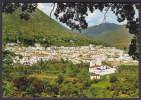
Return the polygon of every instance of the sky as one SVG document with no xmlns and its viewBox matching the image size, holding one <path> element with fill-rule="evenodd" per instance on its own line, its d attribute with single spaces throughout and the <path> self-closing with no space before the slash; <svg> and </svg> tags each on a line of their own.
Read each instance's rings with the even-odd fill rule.
<svg viewBox="0 0 141 100">
<path fill-rule="evenodd" d="M 86 16 L 86 21 L 88 22 L 88 26 L 92 26 L 101 24 L 103 22 L 105 11 L 101 12 L 99 10 L 95 10 L 94 13 L 92 13 L 88 11 L 88 16 Z M 126 19 L 124 22 L 119 23 L 117 20 L 117 18 L 115 14 L 113 14 L 113 12 L 109 10 L 106 15 L 106 22 L 119 24 L 120 25 L 126 24 L 127 23 Z M 38 3 L 38 9 L 39 9 L 49 16 L 50 16 L 50 13 L 53 8 L 52 3 Z M 55 9 L 52 13 L 51 16 L 51 18 L 55 20 L 61 24 L 66 27 L 69 28 L 69 27 L 64 24 L 60 22 L 59 22 L 60 21 L 56 19 L 53 13 L 54 13 Z M 138 11 L 136 11 L 135 17 L 138 17 Z M 55 8 L 56 8 L 55 6 L 54 10 Z"/>
</svg>

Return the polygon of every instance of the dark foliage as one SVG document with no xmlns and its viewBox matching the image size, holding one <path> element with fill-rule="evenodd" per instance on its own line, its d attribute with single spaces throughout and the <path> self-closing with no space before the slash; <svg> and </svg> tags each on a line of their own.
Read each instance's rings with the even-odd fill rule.
<svg viewBox="0 0 141 100">
<path fill-rule="evenodd" d="M 118 80 L 116 76 L 112 76 L 110 79 L 110 83 L 114 83 Z"/>
<path fill-rule="evenodd" d="M 85 19 L 87 15 L 88 17 L 88 10 L 93 13 L 95 9 L 99 9 L 101 11 L 106 10 L 106 14 L 110 7 L 111 9 L 111 11 L 117 16 L 117 20 L 120 22 L 123 22 L 124 20 L 128 20 L 127 21 L 126 27 L 130 30 L 129 31 L 130 34 L 134 34 L 134 37 L 132 41 L 129 49 L 129 53 L 133 58 L 134 59 L 138 59 L 138 51 L 139 47 L 138 46 L 139 44 L 138 37 L 139 23 L 138 18 L 136 18 L 134 17 L 135 13 L 135 9 L 139 10 L 139 3 L 57 3 L 57 7 L 54 14 L 60 21 L 60 22 L 64 23 L 72 29 L 72 30 L 75 29 L 80 31 L 84 29 L 87 29 L 88 25 L 88 24 Z M 106 7 L 106 9 L 103 8 Z M 64 14 L 61 14 L 62 13 Z"/>
<path fill-rule="evenodd" d="M 57 83 L 62 84 L 62 83 L 64 80 L 64 78 L 60 75 L 58 75 L 58 78 Z"/>
<path fill-rule="evenodd" d="M 104 16 L 104 18 L 106 14 L 109 9 L 111 8 L 111 11 L 117 16 L 117 20 L 120 22 L 123 22 L 124 20 L 128 20 L 127 21 L 126 27 L 130 30 L 129 31 L 130 34 L 134 34 L 134 37 L 131 43 L 129 50 L 129 55 L 133 57 L 133 59 L 139 60 L 138 59 L 139 43 L 138 38 L 139 23 L 138 18 L 136 18 L 134 17 L 135 13 L 135 9 L 139 10 L 139 3 L 57 3 L 57 4 L 54 15 L 60 20 L 60 22 L 64 23 L 68 26 L 73 30 L 74 29 L 81 31 L 83 29 L 87 29 L 88 25 L 88 24 L 85 19 L 87 15 L 88 17 L 88 10 L 93 13 L 95 9 L 102 11 L 104 10 L 104 7 L 106 7 L 106 12 Z M 29 20 L 29 13 L 31 13 L 36 10 L 37 4 L 38 3 L 3 3 L 3 12 L 6 13 L 12 13 L 17 9 L 21 8 L 23 12 L 19 15 L 21 19 Z M 56 5 L 54 2 L 54 6 Z M 54 10 L 54 7 L 53 8 Z"/>
<path fill-rule="evenodd" d="M 4 13 L 8 13 L 12 14 L 15 10 L 20 9 L 22 10 L 22 13 L 20 14 L 19 15 L 20 18 L 26 20 L 26 21 L 29 20 L 30 16 L 29 12 L 30 14 L 31 12 L 32 14 L 33 10 L 34 12 L 37 7 L 37 3 L 3 3 L 2 8 Z"/>
</svg>

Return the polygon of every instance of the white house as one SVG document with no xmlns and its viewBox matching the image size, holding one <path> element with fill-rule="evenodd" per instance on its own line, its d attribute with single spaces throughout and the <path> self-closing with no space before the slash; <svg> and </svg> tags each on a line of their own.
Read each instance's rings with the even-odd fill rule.
<svg viewBox="0 0 141 100">
<path fill-rule="evenodd" d="M 16 43 L 7 43 L 6 46 L 18 46 L 18 44 Z"/>
<path fill-rule="evenodd" d="M 93 65 L 89 67 L 89 71 L 90 73 L 94 73 L 95 70 L 97 70 L 97 68 L 101 67 L 98 65 Z"/>
<path fill-rule="evenodd" d="M 90 73 L 96 73 L 92 76 L 93 75 L 90 75 L 90 79 L 96 78 L 94 79 L 99 79 L 100 77 L 96 75 L 102 75 L 115 73 L 116 69 L 115 65 L 113 68 L 112 68 L 108 66 L 104 65 L 96 65 L 96 63 L 92 61 L 90 61 L 90 65 L 89 70 Z"/>
<path fill-rule="evenodd" d="M 35 43 L 35 46 L 38 47 L 41 45 L 39 43 Z"/>
<path fill-rule="evenodd" d="M 90 75 L 90 78 L 91 80 L 96 79 L 100 79 L 102 77 L 98 74 L 94 74 Z"/>
<path fill-rule="evenodd" d="M 108 74 L 115 73 L 116 69 L 116 67 L 111 68 L 111 67 L 103 65 L 102 66 L 94 65 L 90 67 L 89 68 L 89 72 L 91 73 L 100 74 L 98 75 L 103 75 Z"/>
<path fill-rule="evenodd" d="M 91 44 L 89 46 L 91 50 L 94 46 L 94 44 Z"/>
<path fill-rule="evenodd" d="M 97 65 L 102 65 L 102 60 L 98 58 L 96 59 L 95 59 L 91 61 L 90 62 L 90 66 Z"/>
<path fill-rule="evenodd" d="M 29 65 L 30 65 L 30 62 L 28 57 L 23 57 L 23 59 L 20 59 L 20 64 Z"/>
</svg>

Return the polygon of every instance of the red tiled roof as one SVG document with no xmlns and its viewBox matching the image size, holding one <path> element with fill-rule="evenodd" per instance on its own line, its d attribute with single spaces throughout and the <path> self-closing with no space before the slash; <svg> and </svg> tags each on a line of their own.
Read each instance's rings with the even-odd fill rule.
<svg viewBox="0 0 141 100">
<path fill-rule="evenodd" d="M 100 74 L 98 74 L 92 73 L 91 76 L 100 76 Z"/>
<path fill-rule="evenodd" d="M 89 68 L 100 67 L 99 65 L 92 65 L 94 66 L 90 66 Z"/>
</svg>

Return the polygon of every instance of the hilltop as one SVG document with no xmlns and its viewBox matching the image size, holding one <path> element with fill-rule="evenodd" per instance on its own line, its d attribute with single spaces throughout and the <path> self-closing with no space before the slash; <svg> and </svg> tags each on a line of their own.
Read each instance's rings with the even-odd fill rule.
<svg viewBox="0 0 141 100">
<path fill-rule="evenodd" d="M 82 31 L 81 34 L 85 35 L 94 39 L 97 40 L 107 43 L 121 49 L 124 49 L 124 47 L 128 48 L 130 44 L 131 40 L 133 36 L 130 33 L 129 35 L 128 29 L 126 29 L 125 25 L 120 25 L 113 23 L 105 23 L 103 24 L 97 25 L 89 27 L 88 28 L 88 29 Z"/>
<path fill-rule="evenodd" d="M 53 45 L 60 46 L 76 46 L 94 44 L 96 45 L 101 44 L 105 44 L 101 42 L 99 42 L 93 39 L 83 35 L 76 33 L 70 32 L 70 30 L 64 27 L 60 24 L 38 9 L 36 9 L 36 11 L 31 14 L 30 15 L 30 19 L 27 21 L 20 19 L 19 16 L 20 10 L 16 10 L 13 14 L 3 14 L 2 18 L 3 18 L 2 22 L 3 26 L 3 44 L 5 44 L 9 42 L 14 42 L 21 43 L 25 45 L 34 45 L 34 43 L 40 43 L 45 47 Z"/>
</svg>

